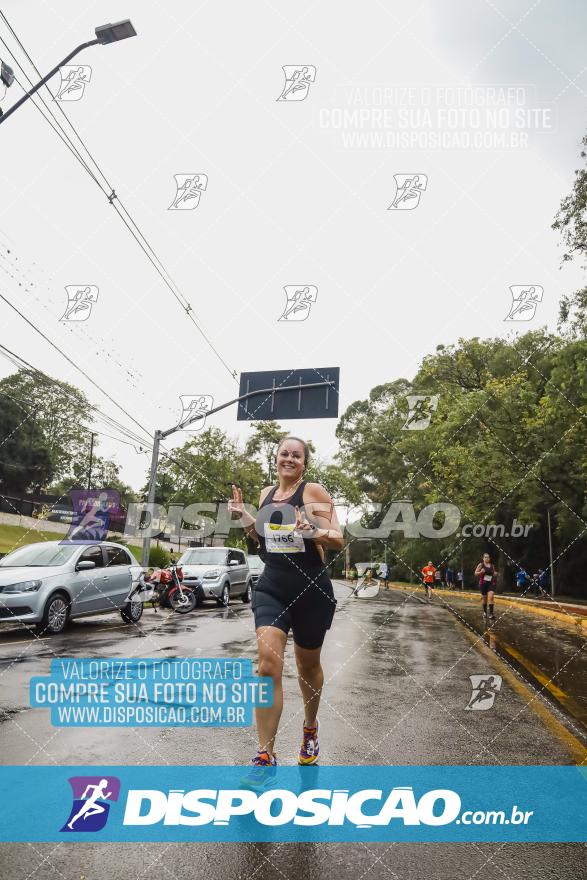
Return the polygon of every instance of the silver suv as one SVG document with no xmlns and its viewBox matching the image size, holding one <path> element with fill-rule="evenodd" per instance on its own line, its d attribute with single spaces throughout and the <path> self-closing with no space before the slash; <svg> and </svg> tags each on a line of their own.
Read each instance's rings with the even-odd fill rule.
<svg viewBox="0 0 587 880">
<path fill-rule="evenodd" d="M 143 602 L 128 601 L 132 580 L 131 570 L 140 571 L 137 561 L 124 546 L 112 542 L 90 543 L 50 541 L 26 545 L 11 552 L 0 560 L 0 621 L 33 624 L 40 633 L 56 634 L 63 631 L 70 619 L 99 613 L 119 611 L 125 623 L 135 623 L 142 617 Z"/>
<path fill-rule="evenodd" d="M 220 606 L 228 607 L 231 598 L 240 597 L 245 604 L 251 601 L 252 589 L 252 578 L 244 551 L 225 547 L 202 547 L 186 550 L 179 559 L 178 564 L 182 568 L 184 576 L 183 584 L 195 590 L 199 602 L 212 598 L 216 600 Z"/>
</svg>

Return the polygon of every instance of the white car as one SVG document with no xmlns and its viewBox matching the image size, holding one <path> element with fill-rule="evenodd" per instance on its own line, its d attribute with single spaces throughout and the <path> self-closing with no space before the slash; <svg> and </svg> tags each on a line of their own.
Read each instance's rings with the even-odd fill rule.
<svg viewBox="0 0 587 880">
<path fill-rule="evenodd" d="M 125 546 L 109 542 L 92 543 L 88 542 L 48 541 L 26 545 L 11 552 L 0 560 L 0 621 L 34 625 L 40 633 L 56 634 L 62 632 L 70 620 L 78 617 L 115 611 L 119 612 L 126 623 L 134 624 L 142 617 L 143 602 L 128 600 L 133 578 L 130 570 L 139 570 L 138 563 Z"/>
</svg>

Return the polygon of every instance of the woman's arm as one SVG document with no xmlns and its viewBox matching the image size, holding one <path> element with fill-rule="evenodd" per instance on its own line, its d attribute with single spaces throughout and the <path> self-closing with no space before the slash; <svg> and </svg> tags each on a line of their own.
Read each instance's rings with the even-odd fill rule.
<svg viewBox="0 0 587 880">
<path fill-rule="evenodd" d="M 314 533 L 309 536 L 317 544 L 325 548 L 341 550 L 344 545 L 344 540 L 334 505 L 331 497 L 324 487 L 316 483 L 309 483 L 305 486 L 304 495 L 304 506 L 300 514 L 305 514 L 309 523 L 315 527 Z"/>
</svg>

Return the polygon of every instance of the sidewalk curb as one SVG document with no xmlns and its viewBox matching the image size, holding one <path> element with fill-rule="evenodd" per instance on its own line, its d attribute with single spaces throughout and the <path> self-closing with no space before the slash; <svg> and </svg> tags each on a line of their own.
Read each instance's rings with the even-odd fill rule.
<svg viewBox="0 0 587 880">
<path fill-rule="evenodd" d="M 571 626 L 577 629 L 583 629 L 587 630 L 587 616 L 583 617 L 572 613 L 554 610 L 533 604 L 529 601 L 521 600 L 496 594 L 495 597 L 496 604 L 502 603 L 523 608 L 536 614 L 555 619 L 568 626 Z M 441 590 L 437 592 L 440 597 L 444 594 L 459 596 L 468 599 L 478 599 L 480 593 L 475 593 L 467 591 L 451 591 Z M 424 593 L 423 588 L 416 585 L 410 586 L 390 582 L 390 585 L 395 589 L 413 593 Z"/>
</svg>

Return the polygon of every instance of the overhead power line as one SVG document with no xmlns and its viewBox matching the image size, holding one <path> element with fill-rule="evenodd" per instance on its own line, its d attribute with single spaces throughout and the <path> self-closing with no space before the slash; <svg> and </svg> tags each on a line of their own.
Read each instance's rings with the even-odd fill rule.
<svg viewBox="0 0 587 880">
<path fill-rule="evenodd" d="M 57 388 L 61 396 L 69 397 L 74 405 L 79 406 L 79 400 L 63 386 L 63 383 L 47 375 L 0 343 L 0 354 L 18 369 L 24 369 L 34 374 L 36 381 L 49 388 Z M 151 440 L 147 441 L 107 414 L 102 412 L 97 406 L 89 404 L 87 412 L 98 420 L 106 423 L 108 427 L 119 432 L 130 441 L 129 445 L 144 446 L 148 449 L 151 444 Z"/>
<path fill-rule="evenodd" d="M 142 425 L 122 406 L 105 390 L 88 375 L 82 367 L 81 367 L 64 352 L 44 333 L 12 303 L 0 292 L 0 298 L 12 309 L 38 334 L 62 356 L 66 359 L 68 363 L 81 373 L 87 380 L 105 396 L 149 437 L 149 431 Z"/>
<path fill-rule="evenodd" d="M 51 107 L 46 104 L 41 95 L 37 94 L 51 118 L 47 118 L 33 97 L 33 102 L 43 117 L 67 146 L 103 193 L 176 300 L 212 351 L 234 380 L 237 372 L 231 368 L 209 338 L 194 316 L 191 304 L 184 295 L 116 192 L 82 138 L 47 84 L 47 89 L 58 109 L 77 138 L 87 156 L 106 186 L 101 183 L 80 151 L 57 120 Z M 37 74 L 41 78 L 41 74 L 2 10 L 0 10 L 0 15 L 18 45 Z M 4 40 L 0 36 L 0 40 L 28 81 L 32 86 L 32 81 Z"/>
</svg>

